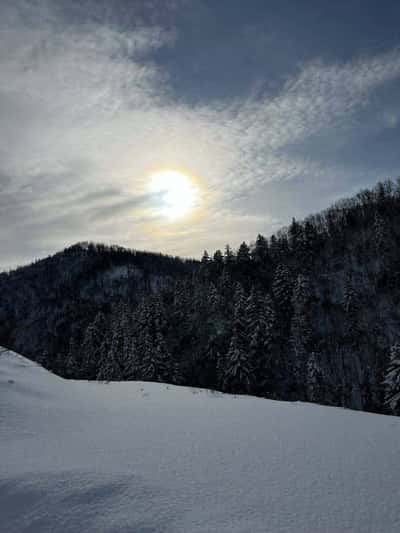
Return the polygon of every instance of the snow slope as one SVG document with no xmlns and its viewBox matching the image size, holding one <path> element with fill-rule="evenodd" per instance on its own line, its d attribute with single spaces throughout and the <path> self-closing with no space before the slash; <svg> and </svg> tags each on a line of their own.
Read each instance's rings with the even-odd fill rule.
<svg viewBox="0 0 400 533">
<path fill-rule="evenodd" d="M 9 352 L 0 356 L 0 530 L 7 533 L 36 532 L 200 533 L 361 532 L 387 533 L 400 531 L 400 418 L 390 417 L 298 403 L 285 403 L 247 397 L 238 397 L 201 390 L 150 383 L 101 383 L 66 381 L 51 374 L 21 356 Z"/>
</svg>

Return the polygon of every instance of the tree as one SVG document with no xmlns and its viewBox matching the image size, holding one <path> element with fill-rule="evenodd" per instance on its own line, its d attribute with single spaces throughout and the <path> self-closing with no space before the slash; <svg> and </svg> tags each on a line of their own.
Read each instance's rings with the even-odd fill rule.
<svg viewBox="0 0 400 533">
<path fill-rule="evenodd" d="M 274 298 L 275 308 L 277 312 L 278 327 L 281 334 L 285 335 L 288 329 L 292 312 L 292 306 L 291 302 L 293 289 L 291 274 L 287 266 L 283 264 L 279 264 L 275 271 L 272 286 L 272 293 Z"/>
<path fill-rule="evenodd" d="M 249 355 L 245 348 L 240 340 L 238 333 L 234 331 L 226 358 L 223 379 L 223 389 L 228 392 L 239 393 L 246 393 L 250 392 L 253 382 L 253 378 Z"/>
<path fill-rule="evenodd" d="M 203 255 L 201 261 L 202 264 L 208 264 L 210 262 L 210 258 L 208 253 L 207 250 L 204 250 Z"/>
<path fill-rule="evenodd" d="M 250 251 L 249 246 L 245 243 L 247 242 L 242 242 L 238 250 L 236 259 L 238 264 L 248 265 L 250 262 L 251 257 L 250 256 Z"/>
<path fill-rule="evenodd" d="M 311 291 L 309 278 L 303 275 L 299 275 L 294 288 L 292 300 L 293 314 L 291 325 L 291 335 L 290 339 L 295 358 L 294 365 L 297 375 L 297 380 L 298 384 L 304 383 L 305 360 L 307 355 L 311 351 L 313 338 L 311 308 Z"/>
<path fill-rule="evenodd" d="M 236 286 L 234 301 L 235 305 L 233 325 L 233 330 L 229 348 L 225 358 L 223 373 L 222 386 L 224 390 L 238 393 L 249 392 L 254 381 L 253 369 L 250 358 L 247 334 L 246 307 L 246 301 L 243 288 L 239 282 Z"/>
<path fill-rule="evenodd" d="M 296 257 L 298 255 L 299 249 L 302 245 L 302 228 L 300 224 L 293 218 L 288 230 L 288 240 L 289 248 Z"/>
<path fill-rule="evenodd" d="M 263 265 L 265 266 L 269 259 L 269 250 L 268 241 L 265 237 L 260 234 L 259 233 L 257 237 L 252 251 L 251 256 L 255 264 L 259 266 Z"/>
<path fill-rule="evenodd" d="M 214 283 L 211 283 L 209 286 L 208 296 L 207 301 L 207 305 L 208 309 L 211 314 L 215 314 L 219 310 L 220 304 L 220 296 Z"/>
<path fill-rule="evenodd" d="M 77 379 L 80 375 L 80 352 L 78 343 L 76 339 L 75 335 L 71 335 L 69 344 L 69 348 L 67 356 L 66 367 L 65 369 L 66 377 L 72 379 Z"/>
<path fill-rule="evenodd" d="M 234 255 L 229 245 L 227 244 L 225 248 L 224 258 L 224 262 L 228 267 L 232 265 L 234 263 L 235 259 Z"/>
<path fill-rule="evenodd" d="M 214 263 L 222 268 L 224 259 L 223 260 L 223 255 L 220 249 L 216 250 L 213 256 L 213 259 Z"/>
<path fill-rule="evenodd" d="M 106 321 L 103 313 L 98 313 L 92 323 L 86 329 L 81 347 L 82 359 L 82 366 L 81 373 L 83 378 L 90 380 L 96 379 L 99 369 L 101 357 L 101 349 L 102 345 L 105 340 L 107 333 Z"/>
<path fill-rule="evenodd" d="M 164 382 L 168 380 L 170 373 L 170 356 L 164 340 L 160 332 L 158 332 L 155 339 L 151 339 L 149 335 L 146 336 L 144 343 L 144 351 L 141 368 L 142 379 L 149 381 Z"/>
<path fill-rule="evenodd" d="M 266 378 L 267 367 L 271 357 L 272 321 L 271 311 L 273 312 L 268 296 L 264 299 L 253 285 L 246 303 L 247 339 L 252 367 L 254 372 L 255 391 L 260 393 L 264 390 Z"/>
<path fill-rule="evenodd" d="M 396 343 L 391 347 L 389 363 L 385 374 L 384 385 L 384 392 L 385 404 L 392 413 L 396 415 L 400 415 L 400 343 Z"/>
<path fill-rule="evenodd" d="M 360 303 L 358 294 L 354 287 L 352 274 L 349 271 L 346 276 L 344 286 L 343 305 L 346 318 L 345 321 L 345 338 L 348 344 L 355 350 L 359 348 L 362 334 L 360 321 L 359 318 Z"/>
<path fill-rule="evenodd" d="M 317 361 L 316 353 L 312 352 L 309 357 L 307 363 L 306 386 L 307 384 L 307 396 L 308 400 L 312 402 L 316 402 L 320 401 L 321 397 L 322 389 L 322 372 L 318 359 Z"/>
<path fill-rule="evenodd" d="M 390 233 L 388 225 L 386 219 L 376 210 L 374 221 L 374 230 L 375 246 L 377 254 L 382 265 L 382 270 L 387 270 L 388 266 L 388 261 L 390 249 Z"/>
</svg>

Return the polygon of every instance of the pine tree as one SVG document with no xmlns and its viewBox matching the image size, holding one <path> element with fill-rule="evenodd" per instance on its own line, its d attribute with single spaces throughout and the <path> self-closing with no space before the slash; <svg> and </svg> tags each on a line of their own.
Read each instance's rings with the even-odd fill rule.
<svg viewBox="0 0 400 533">
<path fill-rule="evenodd" d="M 303 275 L 298 275 L 294 289 L 292 299 L 293 314 L 291 326 L 291 339 L 294 352 L 299 356 L 310 350 L 313 335 L 312 328 L 311 305 L 311 297 L 312 297 L 309 278 Z"/>
<path fill-rule="evenodd" d="M 223 255 L 220 249 L 216 250 L 213 256 L 213 259 L 214 263 L 222 268 L 224 259 L 223 260 Z"/>
<path fill-rule="evenodd" d="M 386 220 L 378 211 L 375 213 L 374 226 L 374 230 L 375 246 L 376 252 L 381 264 L 382 271 L 386 271 L 389 267 L 390 243 L 390 231 Z"/>
<path fill-rule="evenodd" d="M 204 250 L 203 255 L 201 261 L 202 264 L 208 264 L 210 262 L 210 258 L 208 253 L 207 250 Z"/>
<path fill-rule="evenodd" d="M 286 265 L 281 264 L 276 267 L 272 287 L 272 292 L 274 299 L 275 307 L 277 314 L 278 327 L 283 337 L 287 333 L 292 313 L 292 306 L 291 302 L 293 289 L 291 275 Z"/>
<path fill-rule="evenodd" d="M 400 343 L 396 343 L 391 347 L 390 354 L 390 358 L 384 380 L 385 402 L 386 405 L 391 412 L 396 415 L 400 415 Z"/>
<path fill-rule="evenodd" d="M 233 325 L 233 331 L 229 348 L 224 361 L 224 365 L 222 383 L 223 390 L 231 392 L 241 393 L 250 391 L 254 381 L 253 369 L 249 351 L 249 344 L 247 334 L 246 305 L 246 301 L 243 287 L 238 283 L 236 287 L 235 296 L 235 311 Z"/>
<path fill-rule="evenodd" d="M 246 242 L 242 242 L 238 250 L 236 259 L 238 264 L 243 264 L 248 265 L 250 262 L 251 257 L 250 255 L 250 251 L 249 247 Z"/>
<path fill-rule="evenodd" d="M 251 288 L 250 294 L 246 302 L 247 338 L 249 354 L 254 372 L 255 381 L 257 384 L 256 391 L 260 392 L 264 389 L 267 359 L 269 355 L 268 348 L 268 333 L 264 303 L 263 299 L 255 287 Z"/>
<path fill-rule="evenodd" d="M 321 399 L 322 385 L 322 371 L 315 352 L 312 352 L 309 357 L 307 363 L 307 399 L 312 402 L 317 402 Z"/>
<path fill-rule="evenodd" d="M 171 358 L 161 333 L 158 333 L 153 341 L 148 334 L 146 337 L 144 343 L 144 351 L 141 371 L 143 380 L 150 381 L 163 382 L 168 381 L 170 374 L 170 366 Z"/>
<path fill-rule="evenodd" d="M 220 306 L 220 297 L 214 283 L 211 283 L 209 287 L 207 302 L 207 306 L 211 314 L 216 314 Z"/>
<path fill-rule="evenodd" d="M 345 279 L 344 287 L 343 306 L 346 317 L 345 326 L 345 339 L 352 349 L 356 350 L 360 347 L 360 343 L 362 334 L 362 330 L 359 318 L 360 303 L 358 294 L 354 287 L 351 273 L 349 272 Z"/>
<path fill-rule="evenodd" d="M 103 356 L 102 360 L 97 377 L 97 380 L 104 381 L 119 381 L 123 380 L 123 373 L 118 355 L 118 350 L 113 341 L 109 350 L 104 353 L 104 347 L 102 347 Z"/>
<path fill-rule="evenodd" d="M 124 357 L 123 371 L 124 379 L 129 381 L 138 379 L 140 376 L 140 363 L 135 336 L 131 335 L 127 337 L 125 342 L 124 351 L 125 352 Z"/>
<path fill-rule="evenodd" d="M 226 245 L 225 249 L 224 258 L 224 262 L 228 267 L 232 265 L 235 261 L 235 257 L 229 245 Z"/>
<path fill-rule="evenodd" d="M 260 266 L 264 266 L 268 263 L 269 257 L 269 251 L 268 240 L 262 235 L 258 234 L 257 238 L 252 251 L 251 254 L 252 259 L 256 265 Z"/>
<path fill-rule="evenodd" d="M 289 247 L 293 255 L 297 258 L 299 257 L 303 243 L 303 234 L 301 225 L 293 218 L 290 226 L 288 230 L 288 241 Z"/>
<path fill-rule="evenodd" d="M 89 380 L 96 379 L 99 369 L 101 355 L 100 352 L 101 347 L 105 339 L 107 332 L 105 316 L 101 313 L 98 313 L 92 323 L 88 327 L 85 332 L 81 346 L 82 360 L 82 377 Z"/>
<path fill-rule="evenodd" d="M 244 348 L 236 331 L 235 331 L 232 337 L 228 353 L 227 352 L 224 370 L 223 383 L 223 389 L 228 392 L 239 393 L 243 393 L 250 392 L 253 382 L 253 378 L 249 355 Z"/>
<path fill-rule="evenodd" d="M 262 305 L 263 307 L 263 314 L 265 327 L 264 338 L 264 382 L 262 385 L 264 393 L 265 391 L 270 397 L 274 392 L 276 379 L 275 379 L 278 372 L 281 361 L 276 359 L 276 351 L 275 347 L 276 343 L 276 318 L 273 301 L 270 295 L 268 293 L 263 299 Z"/>
<path fill-rule="evenodd" d="M 65 368 L 66 377 L 72 379 L 76 379 L 80 377 L 80 352 L 78 343 L 74 334 L 70 338 L 69 347 L 66 364 L 66 370 Z"/>
</svg>

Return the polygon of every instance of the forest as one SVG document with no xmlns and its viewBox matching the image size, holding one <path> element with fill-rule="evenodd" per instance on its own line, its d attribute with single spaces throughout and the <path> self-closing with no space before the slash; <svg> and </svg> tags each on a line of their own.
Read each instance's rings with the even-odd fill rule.
<svg viewBox="0 0 400 533">
<path fill-rule="evenodd" d="M 213 389 L 235 394 L 249 394 L 281 400 L 297 400 L 400 415 L 400 180 L 379 182 L 374 188 L 360 191 L 355 197 L 339 201 L 322 213 L 297 220 L 270 237 L 258 235 L 254 242 L 211 252 L 204 251 L 201 261 L 192 260 L 92 243 L 80 243 L 49 257 L 0 275 L 0 344 L 21 353 L 66 378 L 108 381 L 125 380 L 155 381 Z"/>
</svg>

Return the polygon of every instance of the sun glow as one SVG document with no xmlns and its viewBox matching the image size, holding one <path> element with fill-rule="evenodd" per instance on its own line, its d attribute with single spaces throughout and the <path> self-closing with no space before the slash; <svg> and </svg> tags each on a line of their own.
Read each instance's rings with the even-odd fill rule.
<svg viewBox="0 0 400 533">
<path fill-rule="evenodd" d="M 184 217 L 192 212 L 197 207 L 199 200 L 199 190 L 192 179 L 187 175 L 178 171 L 170 170 L 164 170 L 152 174 L 150 184 L 151 192 L 161 194 L 161 200 L 160 213 L 166 217 L 173 220 Z"/>
</svg>

